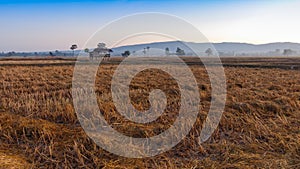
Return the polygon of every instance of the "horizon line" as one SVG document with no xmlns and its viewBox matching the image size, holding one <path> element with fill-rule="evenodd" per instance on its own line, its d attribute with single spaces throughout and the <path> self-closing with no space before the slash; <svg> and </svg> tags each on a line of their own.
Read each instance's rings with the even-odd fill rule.
<svg viewBox="0 0 300 169">
<path fill-rule="evenodd" d="M 289 43 L 294 44 L 299 44 L 300 46 L 300 42 L 293 42 L 289 41 L 283 42 L 277 41 L 277 42 L 259 43 L 241 42 L 228 41 L 218 42 L 196 42 L 186 41 L 174 40 L 172 41 L 160 41 L 140 43 L 136 43 L 125 45 L 116 46 L 111 48 L 112 50 L 113 48 L 128 47 L 138 45 L 148 45 L 158 43 L 176 42 L 192 43 L 199 44 L 220 44 L 225 43 L 240 44 L 257 45 L 255 46 L 261 45 L 274 44 L 278 43 L 279 44 Z M 46 50 L 42 50 L 26 51 L 20 51 L 16 50 L 4 51 L 0 51 L 2 53 L 16 52 L 17 53 L 25 53 L 42 52 L 49 52 L 58 50 L 59 51 L 68 51 L 71 49 L 56 49 L 48 50 L 44 49 Z M 80 51 L 85 49 L 82 48 L 80 48 L 74 51 Z M 74 44 L 76 44 L 75 42 Z M 91 49 L 93 49 L 92 47 Z"/>
</svg>

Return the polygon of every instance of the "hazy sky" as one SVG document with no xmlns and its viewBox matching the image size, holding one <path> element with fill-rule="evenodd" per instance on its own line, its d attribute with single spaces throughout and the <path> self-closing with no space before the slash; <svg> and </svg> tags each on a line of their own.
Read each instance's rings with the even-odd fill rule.
<svg viewBox="0 0 300 169">
<path fill-rule="evenodd" d="M 31 0 L 27 1 L 19 0 L 0 0 L 0 19 L 1 23 L 0 34 L 0 51 L 29 51 L 60 50 L 67 49 L 74 43 L 78 44 L 79 48 L 83 45 L 93 33 L 106 24 L 123 16 L 144 12 L 159 12 L 172 14 L 184 19 L 194 25 L 212 42 L 243 42 L 259 44 L 273 42 L 300 42 L 300 0 L 254 0 L 250 1 L 242 0 L 207 0 L 203 1 L 197 0 L 135 0 L 105 0 L 101 1 L 93 0 Z"/>
</svg>

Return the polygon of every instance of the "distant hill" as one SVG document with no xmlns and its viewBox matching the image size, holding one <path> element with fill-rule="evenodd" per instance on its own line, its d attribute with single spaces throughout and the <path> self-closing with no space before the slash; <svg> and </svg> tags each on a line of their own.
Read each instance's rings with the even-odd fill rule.
<svg viewBox="0 0 300 169">
<path fill-rule="evenodd" d="M 169 48 L 171 52 L 175 53 L 177 47 L 183 49 L 187 55 L 195 53 L 188 47 L 192 47 L 195 51 L 205 55 L 205 51 L 213 45 L 216 50 L 222 55 L 234 56 L 235 55 L 274 55 L 279 56 L 277 55 L 282 55 L 284 49 L 290 49 L 294 51 L 294 54 L 300 54 L 300 43 L 292 43 L 288 42 L 282 43 L 276 43 L 262 44 L 258 45 L 245 43 L 233 43 L 229 42 L 219 43 L 211 43 L 213 44 L 205 43 L 184 42 L 178 41 L 172 41 L 168 42 L 162 42 L 143 44 L 124 46 L 113 48 L 113 55 L 122 55 L 120 54 L 128 49 L 131 53 L 134 52 L 138 55 L 143 54 L 144 48 L 150 47 L 149 55 L 155 55 L 164 54 L 165 48 Z M 187 44 L 188 46 L 184 45 Z"/>
<path fill-rule="evenodd" d="M 176 53 L 177 46 L 184 51 L 186 56 L 193 56 L 196 52 L 202 56 L 208 55 L 204 52 L 209 48 L 215 48 L 214 55 L 218 52 L 219 56 L 283 56 L 283 51 L 286 49 L 291 49 L 293 53 L 288 56 L 300 56 L 300 43 L 292 43 L 288 42 L 280 43 L 274 43 L 262 44 L 258 45 L 246 43 L 234 43 L 230 42 L 216 43 L 197 43 L 191 42 L 171 41 L 166 42 L 160 42 L 141 44 L 132 45 L 124 46 L 117 47 L 112 49 L 114 51 L 111 56 L 120 56 L 125 51 L 130 51 L 131 55 L 138 56 L 165 56 L 165 49 L 169 48 L 171 55 Z M 44 56 L 49 56 L 50 52 L 57 56 L 73 57 L 73 52 L 69 50 L 64 51 L 54 51 L 34 52 L 20 52 L 14 53 L 10 52 L 6 53 L 0 53 L 0 56 L 4 57 L 9 56 L 27 57 Z M 81 51 L 76 49 L 74 53 L 76 57 Z M 81 53 L 87 56 L 87 53 Z"/>
</svg>

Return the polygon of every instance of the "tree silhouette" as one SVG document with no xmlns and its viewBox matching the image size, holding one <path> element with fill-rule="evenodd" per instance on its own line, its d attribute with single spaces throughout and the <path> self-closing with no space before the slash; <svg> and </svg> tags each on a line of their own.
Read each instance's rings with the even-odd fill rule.
<svg viewBox="0 0 300 169">
<path fill-rule="evenodd" d="M 126 51 L 123 53 L 122 54 L 123 57 L 127 57 L 130 56 L 131 52 L 130 54 L 130 51 L 126 50 L 128 51 Z"/>
<path fill-rule="evenodd" d="M 87 48 L 85 49 L 84 50 L 85 53 L 89 53 L 89 49 Z"/>
<path fill-rule="evenodd" d="M 283 55 L 288 56 L 294 53 L 291 49 L 284 49 L 283 54 Z"/>
<path fill-rule="evenodd" d="M 106 44 L 104 43 L 98 43 L 97 47 L 101 49 L 102 49 L 106 48 Z"/>
<path fill-rule="evenodd" d="M 168 47 L 166 49 L 165 47 L 165 52 L 166 56 L 169 56 L 170 55 L 170 51 Z"/>
<path fill-rule="evenodd" d="M 178 47 L 177 46 L 176 54 L 177 56 L 181 56 L 185 55 L 185 51 L 181 49 Z"/>
<path fill-rule="evenodd" d="M 208 55 L 206 56 L 210 56 L 214 53 L 213 52 L 211 48 L 209 48 L 204 52 Z"/>
<path fill-rule="evenodd" d="M 73 57 L 74 55 L 74 50 L 78 48 L 79 47 L 75 44 L 73 44 L 70 48 L 73 52 Z"/>
<path fill-rule="evenodd" d="M 56 56 L 51 52 L 49 52 L 49 55 L 52 57 Z"/>
<path fill-rule="evenodd" d="M 16 55 L 16 52 L 12 51 L 10 52 L 9 53 L 8 51 L 7 56 L 11 57 L 9 56 L 12 56 Z"/>
</svg>

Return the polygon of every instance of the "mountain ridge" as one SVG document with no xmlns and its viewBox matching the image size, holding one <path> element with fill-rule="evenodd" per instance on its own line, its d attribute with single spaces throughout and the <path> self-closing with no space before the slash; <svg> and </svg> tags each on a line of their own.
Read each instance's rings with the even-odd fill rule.
<svg viewBox="0 0 300 169">
<path fill-rule="evenodd" d="M 220 54 L 229 55 L 254 55 L 252 54 L 260 55 L 258 54 L 265 55 L 278 55 L 282 54 L 285 49 L 289 49 L 294 50 L 295 54 L 300 53 L 300 43 L 288 42 L 277 42 L 262 44 L 256 44 L 237 42 L 231 42 L 209 43 L 186 42 L 180 41 L 169 41 L 165 42 L 155 42 L 142 44 L 138 44 L 122 46 L 112 48 L 114 51 L 113 55 L 119 55 L 126 50 L 128 50 L 132 52 L 141 51 L 145 50 L 145 48 L 150 47 L 150 49 L 154 49 L 165 50 L 165 48 L 169 48 L 171 52 L 175 52 L 178 47 L 186 51 L 185 52 L 190 54 L 195 52 L 205 54 L 205 51 L 209 48 L 215 48 Z"/>
<path fill-rule="evenodd" d="M 185 51 L 185 54 L 191 56 L 195 55 L 195 53 L 202 55 L 206 55 L 205 51 L 209 48 L 215 49 L 214 53 L 218 52 L 219 56 L 282 56 L 285 49 L 290 49 L 294 52 L 292 55 L 296 56 L 300 55 L 300 43 L 290 42 L 276 42 L 261 44 L 255 44 L 239 42 L 229 42 L 207 43 L 188 42 L 182 41 L 167 41 L 163 42 L 155 42 L 139 44 L 134 44 L 115 47 L 112 48 L 113 51 L 112 56 L 121 56 L 123 52 L 129 50 L 131 54 L 135 53 L 136 56 L 141 56 L 145 55 L 150 56 L 161 56 L 165 55 L 165 49 L 169 48 L 171 54 L 175 54 L 178 47 Z M 57 53 L 53 51 L 34 52 L 15 52 L 16 56 L 36 56 L 37 54 L 40 56 L 48 56 L 50 52 L 54 53 L 57 56 L 73 56 L 73 51 L 69 50 L 62 50 Z M 84 50 L 83 49 L 79 49 L 74 51 L 75 56 Z M 0 56 L 7 56 L 8 53 L 0 53 Z M 147 47 L 151 47 L 148 51 Z M 91 47 L 90 51 L 94 49 Z"/>
</svg>

